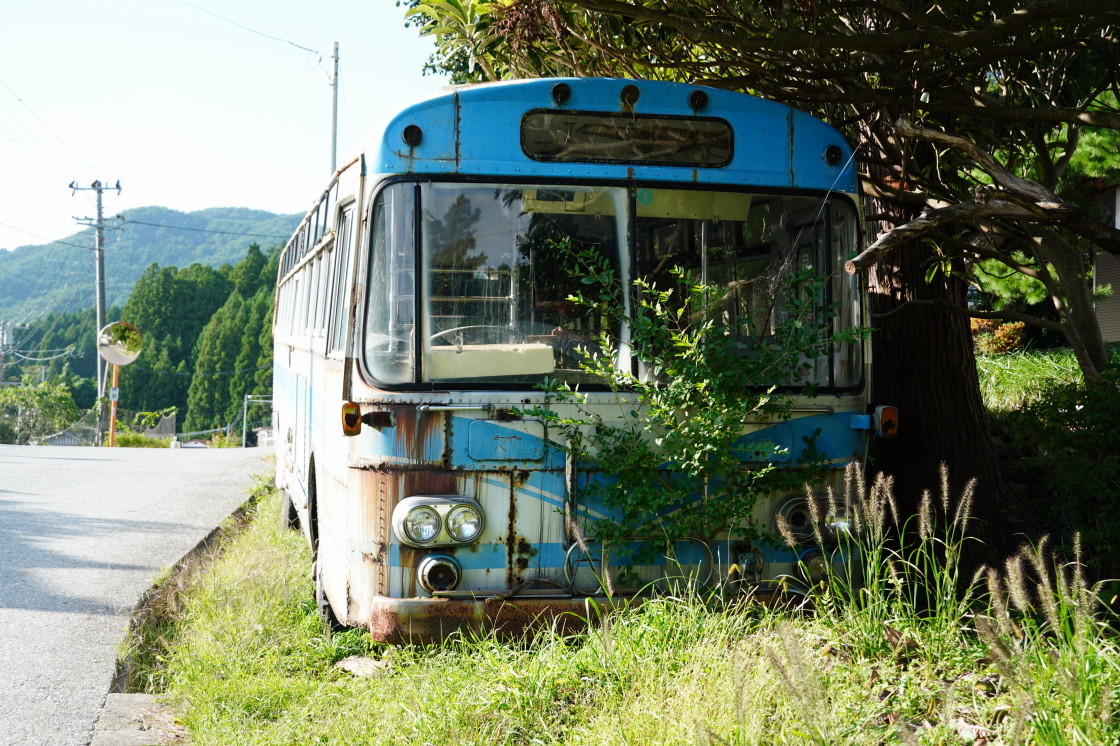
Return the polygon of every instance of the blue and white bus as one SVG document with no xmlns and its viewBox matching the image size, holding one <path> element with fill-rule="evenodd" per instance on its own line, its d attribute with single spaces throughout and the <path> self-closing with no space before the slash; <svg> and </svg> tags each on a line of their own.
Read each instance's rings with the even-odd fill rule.
<svg viewBox="0 0 1120 746">
<path fill-rule="evenodd" d="M 336 173 L 283 251 L 277 289 L 274 390 L 278 485 L 284 495 L 286 520 L 302 528 L 313 548 L 316 595 L 325 620 L 368 629 L 377 641 L 434 641 L 465 627 L 516 631 L 532 624 L 584 614 L 586 598 L 597 594 L 605 564 L 573 531 L 564 516 L 590 521 L 610 519 L 576 487 L 603 475 L 583 473 L 546 422 L 522 413 L 557 405 L 541 387 L 547 379 L 580 386 L 591 406 L 617 401 L 617 395 L 589 380 L 578 362 L 581 344 L 593 345 L 604 319 L 576 313 L 568 298 L 581 287 L 551 247 L 564 240 L 605 252 L 623 281 L 658 277 L 677 265 L 728 288 L 730 313 L 772 303 L 773 284 L 748 281 L 787 266 L 815 267 L 838 331 L 862 325 L 865 299 L 858 277 L 839 270 L 861 247 L 862 234 L 851 150 L 839 132 L 800 111 L 743 94 L 684 84 L 606 79 L 546 79 L 452 88 L 397 112 L 365 142 L 362 152 Z M 853 338 L 814 360 L 788 420 L 744 422 L 744 434 L 773 444 L 790 459 L 809 436 L 832 474 L 814 492 L 839 487 L 846 464 L 863 458 L 874 419 L 868 408 L 868 343 Z M 694 548 L 680 553 L 697 577 L 717 580 L 734 567 L 747 587 L 802 573 L 829 550 L 804 531 L 802 547 L 743 540 L 733 532 L 693 538 Z M 772 530 L 780 514 L 796 529 L 807 525 L 809 495 L 803 490 L 759 499 L 753 521 Z M 621 595 L 682 571 L 679 559 L 623 568 L 634 582 L 615 584 Z M 617 365 L 631 366 L 623 343 Z"/>
</svg>

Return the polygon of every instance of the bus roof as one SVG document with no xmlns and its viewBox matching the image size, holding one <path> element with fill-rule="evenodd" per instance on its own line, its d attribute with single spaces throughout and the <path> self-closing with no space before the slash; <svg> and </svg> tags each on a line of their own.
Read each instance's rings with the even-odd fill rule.
<svg viewBox="0 0 1120 746">
<path fill-rule="evenodd" d="M 556 78 L 502 82 L 452 88 L 404 108 L 374 135 L 373 152 L 367 152 L 367 165 L 373 172 L 522 178 L 640 180 L 721 184 L 790 189 L 857 191 L 857 179 L 850 147 L 838 130 L 798 110 L 742 93 L 678 83 L 614 79 Z M 521 148 L 521 122 L 530 111 L 586 112 L 668 117 L 700 117 L 728 122 L 734 134 L 733 149 L 727 164 L 710 167 L 629 162 L 580 162 L 530 159 Z M 637 87 L 637 100 L 629 106 L 621 100 L 626 86 Z M 703 106 L 694 111 L 689 98 L 697 89 L 706 93 Z M 568 96 L 558 103 L 552 93 L 558 84 L 566 84 Z M 409 138 L 415 143 L 419 127 L 419 144 L 409 145 L 404 130 L 411 127 Z"/>
</svg>

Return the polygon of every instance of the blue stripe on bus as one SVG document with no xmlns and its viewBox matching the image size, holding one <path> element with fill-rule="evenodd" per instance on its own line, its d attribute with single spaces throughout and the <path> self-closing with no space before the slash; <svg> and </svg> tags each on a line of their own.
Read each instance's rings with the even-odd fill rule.
<svg viewBox="0 0 1120 746">
<path fill-rule="evenodd" d="M 466 546 L 432 547 L 429 551 L 434 554 L 447 554 L 453 556 L 464 570 L 506 570 L 509 566 L 509 549 L 503 541 Z M 708 563 L 708 554 L 697 542 L 683 541 L 678 543 L 676 558 L 671 560 L 663 555 L 642 562 L 642 566 L 658 567 L 676 564 L 687 566 L 702 565 Z M 531 545 L 531 554 L 528 558 L 530 569 L 563 568 L 568 549 L 560 542 L 544 542 Z M 797 553 L 788 547 L 759 542 L 758 549 L 764 563 L 797 562 Z M 637 549 L 636 545 L 625 552 L 614 552 L 610 559 L 610 565 L 615 568 L 632 565 L 630 554 Z M 712 546 L 712 559 L 718 564 L 730 564 L 726 550 L 721 551 L 721 546 Z M 394 544 L 390 552 L 390 564 L 395 567 L 401 567 L 400 545 Z M 593 555 L 597 555 L 599 545 L 592 541 L 589 547 Z M 573 560 L 586 556 L 577 548 L 573 553 Z"/>
</svg>

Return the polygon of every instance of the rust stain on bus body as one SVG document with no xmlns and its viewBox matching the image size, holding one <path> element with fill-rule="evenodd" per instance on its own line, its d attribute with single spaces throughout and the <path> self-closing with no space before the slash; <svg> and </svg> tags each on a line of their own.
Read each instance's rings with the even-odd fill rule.
<svg viewBox="0 0 1120 746">
<path fill-rule="evenodd" d="M 406 457 L 418 463 L 422 461 L 428 445 L 441 433 L 441 416 L 433 413 L 425 413 L 410 405 L 394 405 L 387 408 L 393 413 L 395 421 L 394 429 L 397 441 Z"/>
<path fill-rule="evenodd" d="M 526 639 L 542 631 L 555 629 L 562 634 L 569 634 L 587 628 L 587 616 L 585 603 L 582 597 L 536 598 L 493 596 L 485 599 L 463 600 L 443 598 L 426 598 L 389 600 L 376 604 L 371 615 L 369 629 L 374 640 L 395 644 L 422 644 L 436 642 L 457 631 L 491 631 L 504 639 Z M 609 602 L 600 602 L 600 606 L 609 606 Z"/>
<path fill-rule="evenodd" d="M 519 528 L 519 494 L 533 474 L 522 465 L 490 463 L 479 469 L 474 464 L 454 466 L 452 417 L 445 412 L 418 412 L 413 405 L 383 405 L 367 401 L 366 405 L 393 414 L 393 429 L 380 431 L 396 443 L 396 458 L 359 457 L 349 465 L 360 475 L 359 514 L 372 541 L 381 541 L 386 546 L 396 541 L 392 536 L 392 512 L 401 499 L 414 495 L 464 495 L 489 502 L 493 512 L 496 483 L 501 483 L 508 502 L 504 532 L 495 524 L 489 540 L 505 544 L 506 592 L 523 587 L 536 552 L 533 543 L 538 537 L 522 535 Z M 426 597 L 417 580 L 415 570 L 419 563 L 431 550 L 398 545 L 396 557 L 399 566 L 391 568 L 384 566 L 378 576 L 378 594 L 384 602 L 387 577 L 400 571 L 401 591 L 405 597 Z M 453 610 L 440 602 L 433 608 L 446 610 L 452 619 L 467 612 Z M 506 609 L 501 616 L 508 619 L 512 612 Z M 411 612 L 424 617 L 424 609 Z M 455 548 L 441 547 L 443 553 Z"/>
</svg>

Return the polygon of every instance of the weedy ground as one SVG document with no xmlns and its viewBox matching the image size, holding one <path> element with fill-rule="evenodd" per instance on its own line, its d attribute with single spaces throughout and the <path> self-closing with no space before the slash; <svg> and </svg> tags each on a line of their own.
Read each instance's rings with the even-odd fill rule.
<svg viewBox="0 0 1120 746">
<path fill-rule="evenodd" d="M 995 743 L 1100 744 L 1120 742 L 1120 656 L 1115 637 L 1076 563 L 1055 567 L 1044 546 L 1030 548 L 975 581 L 959 577 L 951 563 L 960 549 L 964 516 L 955 497 L 931 497 L 914 547 L 888 548 L 876 533 L 891 531 L 889 483 L 853 497 L 864 525 L 849 547 L 866 577 L 856 586 L 837 576 L 814 597 L 814 610 L 772 609 L 712 593 L 659 597 L 632 609 L 601 617 L 582 635 L 543 634 L 531 643 L 510 643 L 479 635 L 425 648 L 378 646 L 358 631 L 330 634 L 321 625 L 311 596 L 306 545 L 300 536 L 279 526 L 277 496 L 267 493 L 257 507 L 259 514 L 182 597 L 176 630 L 146 676 L 136 676 L 164 692 L 197 744 L 570 744 Z M 353 677 L 334 664 L 354 654 L 378 661 L 373 676 Z M 954 588 L 960 583 L 972 591 L 963 596 Z"/>
<path fill-rule="evenodd" d="M 248 526 L 225 541 L 219 557 L 178 595 L 170 621 L 136 647 L 133 680 L 165 696 L 197 744 L 940 744 L 1120 744 L 1120 659 L 1114 618 L 1102 609 L 1099 586 L 1089 585 L 1077 551 L 1056 560 L 1046 543 L 1025 547 L 999 567 L 965 578 L 957 562 L 966 541 L 969 496 L 935 491 L 925 497 L 920 514 L 907 521 L 896 516 L 889 479 L 868 486 L 853 473 L 844 500 L 853 532 L 840 549 L 854 560 L 855 572 L 836 574 L 812 594 L 811 606 L 774 609 L 716 590 L 657 598 L 606 616 L 590 608 L 591 627 L 581 635 L 540 634 L 533 642 L 511 643 L 484 636 L 456 638 L 429 648 L 380 646 L 358 631 L 331 634 L 321 625 L 312 597 L 308 550 L 302 536 L 279 525 L 279 497 L 263 485 Z M 354 677 L 336 664 L 354 655 L 372 659 L 373 675 Z"/>
</svg>

